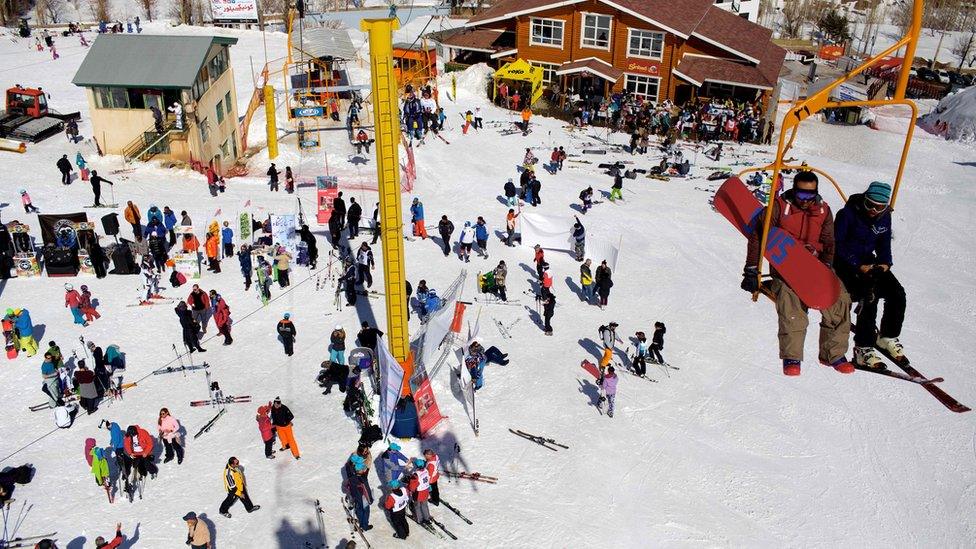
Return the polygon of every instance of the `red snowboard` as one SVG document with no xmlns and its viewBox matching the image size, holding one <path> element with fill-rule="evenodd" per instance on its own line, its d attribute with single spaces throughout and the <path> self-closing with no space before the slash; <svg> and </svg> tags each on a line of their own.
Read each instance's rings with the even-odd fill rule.
<svg viewBox="0 0 976 549">
<path fill-rule="evenodd" d="M 600 373 L 598 367 L 592 362 L 584 359 L 581 363 L 581 367 L 586 371 L 592 375 L 594 379 L 599 379 Z"/>
<path fill-rule="evenodd" d="M 830 268 L 817 259 L 813 254 L 788 233 L 775 227 L 771 226 L 764 256 L 793 290 L 805 305 L 814 309 L 826 309 L 835 303 L 840 293 L 840 281 Z M 764 206 L 745 186 L 738 177 L 732 177 L 721 186 L 715 195 L 714 204 L 716 210 L 732 223 L 747 238 L 763 222 Z"/>
<path fill-rule="evenodd" d="M 85 457 L 87 461 L 89 466 L 92 466 L 93 458 L 91 454 L 91 450 L 96 446 L 96 440 L 93 438 L 87 438 L 85 442 Z"/>
</svg>

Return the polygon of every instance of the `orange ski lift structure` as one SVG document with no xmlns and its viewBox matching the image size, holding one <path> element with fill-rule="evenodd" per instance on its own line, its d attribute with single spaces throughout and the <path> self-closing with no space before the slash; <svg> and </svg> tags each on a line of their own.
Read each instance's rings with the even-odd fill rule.
<svg viewBox="0 0 976 549">
<path fill-rule="evenodd" d="M 306 28 L 305 19 L 298 18 L 295 11 L 291 10 L 288 17 L 288 53 L 284 68 L 286 92 L 285 97 L 287 116 L 296 128 L 298 120 L 304 119 L 306 128 L 310 128 L 309 119 L 319 121 L 313 126 L 320 126 L 330 118 L 341 123 L 344 111 L 341 107 L 341 100 L 350 98 L 360 87 L 349 85 L 345 63 L 357 59 L 357 53 L 345 29 L 335 29 L 319 26 Z"/>
<path fill-rule="evenodd" d="M 428 44 L 427 40 L 423 39 L 420 43 L 394 43 L 392 52 L 394 65 L 393 72 L 396 79 L 398 89 L 402 91 L 408 84 L 417 89 L 422 88 L 431 83 L 436 91 L 437 61 L 436 47 Z"/>
<path fill-rule="evenodd" d="M 903 37 L 876 56 L 870 58 L 849 72 L 792 107 L 782 121 L 775 160 L 767 166 L 744 170 L 740 175 L 756 171 L 772 171 L 772 180 L 765 210 L 760 241 L 760 250 L 766 250 L 772 218 L 774 200 L 777 195 L 782 170 L 809 170 L 824 176 L 831 182 L 846 202 L 846 197 L 837 182 L 824 171 L 812 166 L 788 164 L 785 159 L 795 140 L 801 122 L 824 109 L 847 107 L 869 107 L 887 105 L 904 105 L 912 111 L 892 191 L 890 206 L 894 210 L 918 114 L 917 107 L 914 102 L 905 98 L 910 73 L 921 31 L 924 0 L 914 0 L 911 23 Z M 891 99 L 869 100 L 835 101 L 830 99 L 831 91 L 870 68 L 879 65 L 903 47 L 906 49 L 897 81 L 894 95 Z M 762 287 L 763 254 L 761 254 L 757 265 L 759 286 Z M 759 291 L 753 294 L 753 301 L 758 299 Z"/>
</svg>

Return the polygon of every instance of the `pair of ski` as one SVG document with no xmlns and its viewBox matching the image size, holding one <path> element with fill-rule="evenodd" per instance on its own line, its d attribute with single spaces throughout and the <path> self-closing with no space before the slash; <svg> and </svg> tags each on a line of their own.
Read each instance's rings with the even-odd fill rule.
<svg viewBox="0 0 976 549">
<path fill-rule="evenodd" d="M 446 539 L 444 533 L 453 540 L 458 540 L 457 536 L 445 527 L 443 523 L 432 517 L 430 519 L 430 523 L 419 523 L 422 528 L 442 539 Z M 436 525 L 438 529 L 435 529 L 433 525 Z"/>
<path fill-rule="evenodd" d="M 43 539 L 47 538 L 56 541 L 56 537 L 57 532 L 53 532 L 49 534 L 31 536 L 19 537 L 7 540 L 0 545 L 5 549 L 28 548 L 32 548 Z"/>
<path fill-rule="evenodd" d="M 367 548 L 370 549 L 371 545 L 367 539 L 359 521 L 355 514 L 353 505 L 348 495 L 344 494 L 339 497 L 346 515 L 347 521 L 350 527 L 350 536 L 358 535 Z"/>
<path fill-rule="evenodd" d="M 210 420 L 194 435 L 194 439 L 199 438 L 203 434 L 211 430 L 214 425 L 226 412 L 226 408 L 223 408 Z"/>
<path fill-rule="evenodd" d="M 203 369 L 207 369 L 211 366 L 206 362 L 201 365 L 191 365 L 187 366 L 183 365 L 176 367 L 171 366 L 158 369 L 153 371 L 153 375 L 159 375 L 177 372 L 183 372 L 199 370 Z"/>
<path fill-rule="evenodd" d="M 193 407 L 239 403 L 247 403 L 251 402 L 251 395 L 234 396 L 225 396 L 220 398 L 192 401 L 189 404 Z"/>
<path fill-rule="evenodd" d="M 505 325 L 499 319 L 494 319 L 494 322 L 500 333 L 504 339 L 512 339 L 513 337 L 510 332 L 510 328 L 513 327 L 518 320 L 514 323 L 513 323 L 511 327 Z"/>
<path fill-rule="evenodd" d="M 484 482 L 492 484 L 496 484 L 498 480 L 498 477 L 488 476 L 477 472 L 455 471 L 442 471 L 441 474 L 450 479 L 461 479 Z M 456 510 L 452 509 L 453 511 L 457 512 Z"/>
<path fill-rule="evenodd" d="M 484 299 L 477 297 L 473 297 L 472 301 L 485 305 L 500 305 L 519 306 L 520 302 L 517 300 L 513 300 L 503 301 L 499 299 Z"/>
<path fill-rule="evenodd" d="M 520 430 L 514 430 L 509 428 L 510 432 L 516 435 L 531 441 L 543 447 L 557 452 L 559 448 L 568 449 L 570 447 L 557 442 L 553 439 L 531 434 Z"/>
</svg>

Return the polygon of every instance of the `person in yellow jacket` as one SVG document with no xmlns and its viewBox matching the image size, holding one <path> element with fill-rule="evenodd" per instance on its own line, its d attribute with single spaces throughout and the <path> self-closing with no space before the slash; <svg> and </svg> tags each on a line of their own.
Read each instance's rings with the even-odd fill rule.
<svg viewBox="0 0 976 549">
<path fill-rule="evenodd" d="M 125 209 L 123 213 L 124 219 L 131 225 L 133 232 L 136 241 L 142 242 L 143 234 L 141 224 L 141 213 L 139 209 L 132 201 L 128 201 Z"/>
<path fill-rule="evenodd" d="M 247 492 L 246 480 L 243 469 L 236 457 L 230 457 L 224 471 L 224 484 L 227 495 L 219 508 L 220 514 L 231 519 L 231 514 L 227 511 L 239 498 L 242 502 L 248 514 L 261 508 L 260 506 L 252 503 Z"/>
<path fill-rule="evenodd" d="M 205 249 L 208 261 L 208 270 L 218 273 L 221 273 L 219 254 L 220 254 L 219 237 L 217 232 L 208 232 L 205 244 Z"/>
<path fill-rule="evenodd" d="M 591 268 L 592 260 L 587 258 L 580 267 L 580 281 L 582 292 L 582 299 L 588 303 L 595 297 L 595 291 L 594 280 Z"/>
<path fill-rule="evenodd" d="M 91 461 L 91 472 L 94 477 L 96 485 L 105 488 L 111 504 L 113 500 L 111 492 L 109 467 L 102 448 L 96 446 L 90 451 Z"/>
<path fill-rule="evenodd" d="M 531 107 L 527 106 L 521 111 L 522 124 L 522 128 L 523 134 L 527 134 L 529 126 L 529 121 L 532 115 Z"/>
</svg>

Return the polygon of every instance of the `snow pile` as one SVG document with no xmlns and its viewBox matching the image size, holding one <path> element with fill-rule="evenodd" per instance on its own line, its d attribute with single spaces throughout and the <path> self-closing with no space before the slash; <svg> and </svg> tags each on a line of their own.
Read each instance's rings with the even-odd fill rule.
<svg viewBox="0 0 976 549">
<path fill-rule="evenodd" d="M 908 107 L 900 105 L 885 105 L 878 107 L 873 107 L 868 109 L 868 114 L 864 116 L 867 125 L 873 129 L 898 134 L 904 136 L 909 128 L 911 111 Z M 930 139 L 936 138 L 936 136 L 925 132 L 917 132 L 912 135 Z"/>
<path fill-rule="evenodd" d="M 919 125 L 931 133 L 944 136 L 948 139 L 952 140 L 968 142 L 976 141 L 976 85 L 945 97 L 931 113 L 920 119 Z"/>
<path fill-rule="evenodd" d="M 486 63 L 481 63 L 471 66 L 460 72 L 445 73 L 440 76 L 438 82 L 439 89 L 450 90 L 452 86 L 452 77 L 456 79 L 457 91 L 459 98 L 466 98 L 471 99 L 475 98 L 482 99 L 486 97 L 486 89 L 487 83 L 494 71 Z"/>
</svg>

